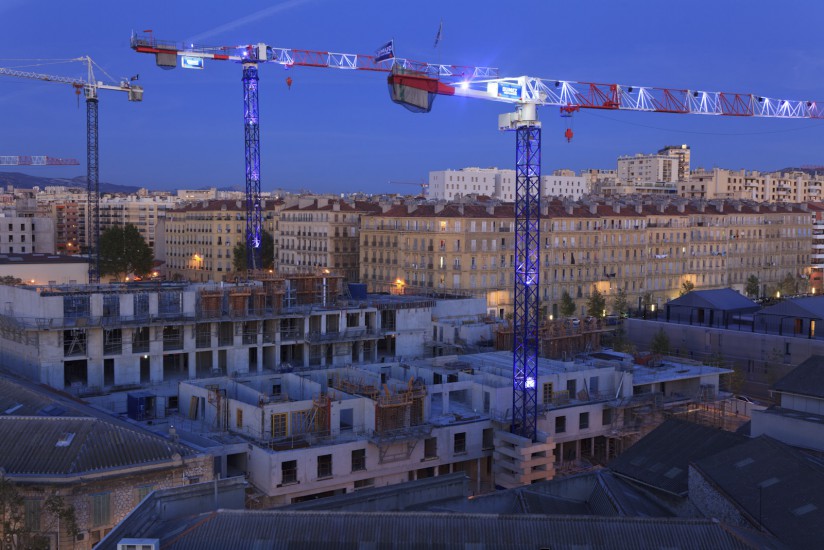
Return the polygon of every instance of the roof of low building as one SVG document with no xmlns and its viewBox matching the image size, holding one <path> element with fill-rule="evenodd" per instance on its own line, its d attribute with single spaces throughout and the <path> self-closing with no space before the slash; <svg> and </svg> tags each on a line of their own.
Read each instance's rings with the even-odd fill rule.
<svg viewBox="0 0 824 550">
<path fill-rule="evenodd" d="M 824 517 L 824 467 L 818 462 L 787 445 L 766 436 L 761 436 L 757 438 L 696 461 L 693 466 L 746 515 L 753 524 L 760 524 L 782 542 L 794 548 L 816 548 L 821 546 Z"/>
<path fill-rule="evenodd" d="M 213 548 L 298 549 L 323 548 L 327 550 L 368 547 L 383 548 L 506 548 L 601 549 L 678 548 L 733 549 L 756 548 L 752 543 L 714 520 L 706 519 L 621 518 L 613 517 L 437 513 L 413 512 L 351 512 L 218 510 L 162 526 L 161 545 L 166 550 L 208 549 Z"/>
<path fill-rule="evenodd" d="M 824 295 L 785 299 L 774 305 L 766 307 L 758 313 L 760 315 L 768 315 L 784 317 L 810 318 L 817 319 L 824 319 Z"/>
<path fill-rule="evenodd" d="M 125 468 L 180 460 L 182 456 L 194 454 L 191 449 L 149 432 L 94 417 L 38 416 L 0 416 L 0 465 L 7 476 L 44 477 L 89 475 Z"/>
<path fill-rule="evenodd" d="M 824 399 L 824 356 L 817 355 L 813 355 L 792 370 L 782 378 L 777 381 L 773 388 L 775 391 L 808 396 L 817 398 Z"/>
<path fill-rule="evenodd" d="M 78 256 L 37 253 L 17 254 L 19 253 L 9 253 L 7 254 L 0 254 L 0 265 L 42 264 L 84 264 L 88 263 L 88 258 Z"/>
<path fill-rule="evenodd" d="M 720 288 L 722 289 L 694 290 L 684 295 L 667 302 L 667 306 L 673 306 L 699 308 L 727 311 L 758 310 L 760 306 L 745 296 L 730 288 Z"/>
<path fill-rule="evenodd" d="M 680 496 L 685 496 L 688 492 L 688 467 L 691 462 L 745 442 L 747 437 L 718 429 L 676 419 L 669 419 L 640 440 L 608 464 L 609 468 L 617 474 L 660 490 Z"/>
</svg>

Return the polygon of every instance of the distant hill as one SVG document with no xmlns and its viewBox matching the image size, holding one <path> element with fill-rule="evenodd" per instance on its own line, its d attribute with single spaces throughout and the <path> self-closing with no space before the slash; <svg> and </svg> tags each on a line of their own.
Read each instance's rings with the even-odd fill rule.
<svg viewBox="0 0 824 550">
<path fill-rule="evenodd" d="M 42 189 L 46 186 L 60 186 L 73 187 L 86 189 L 86 176 L 79 176 L 72 178 L 59 178 L 35 176 L 16 172 L 0 172 L 0 184 L 4 189 L 9 185 L 22 189 L 30 189 L 37 185 Z M 100 191 L 104 193 L 133 193 L 139 190 L 139 187 L 100 182 Z"/>
<path fill-rule="evenodd" d="M 803 172 L 810 175 L 824 174 L 824 166 L 804 166 L 800 167 L 789 167 L 774 171 L 777 172 L 783 173 L 796 172 Z"/>
</svg>

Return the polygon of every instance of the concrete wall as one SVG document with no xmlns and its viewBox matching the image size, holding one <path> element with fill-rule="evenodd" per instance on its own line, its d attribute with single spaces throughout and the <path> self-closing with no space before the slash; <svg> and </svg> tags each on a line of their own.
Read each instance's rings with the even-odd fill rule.
<svg viewBox="0 0 824 550">
<path fill-rule="evenodd" d="M 751 437 L 757 437 L 761 435 L 767 435 L 785 443 L 789 445 L 820 451 L 824 451 L 824 425 L 816 421 L 807 420 L 802 417 L 790 417 L 772 413 L 768 411 L 752 411 Z"/>
</svg>

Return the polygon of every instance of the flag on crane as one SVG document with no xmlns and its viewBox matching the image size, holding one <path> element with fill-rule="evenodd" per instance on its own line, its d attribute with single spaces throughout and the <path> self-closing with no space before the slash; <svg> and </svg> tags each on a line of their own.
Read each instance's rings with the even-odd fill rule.
<svg viewBox="0 0 824 550">
<path fill-rule="evenodd" d="M 388 42 L 376 50 L 375 55 L 375 62 L 381 62 L 390 59 L 394 58 L 394 41 L 393 39 Z"/>
<path fill-rule="evenodd" d="M 439 28 L 436 35 L 434 43 L 434 48 L 437 48 L 441 39 L 442 34 L 443 22 L 441 19 L 440 23 Z"/>
</svg>

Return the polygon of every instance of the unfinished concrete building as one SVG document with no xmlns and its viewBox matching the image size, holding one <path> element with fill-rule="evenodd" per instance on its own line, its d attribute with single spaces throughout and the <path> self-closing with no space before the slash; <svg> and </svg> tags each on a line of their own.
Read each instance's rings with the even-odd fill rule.
<svg viewBox="0 0 824 550">
<path fill-rule="evenodd" d="M 666 362 L 655 368 L 634 365 L 627 356 L 602 354 L 572 363 L 539 359 L 539 437 L 536 443 L 509 433 L 512 397 L 511 354 L 504 352 L 487 353 L 293 372 L 194 380 L 179 384 L 180 416 L 153 420 L 158 429 L 171 422 L 177 429 L 219 442 L 239 435 L 249 445 L 234 445 L 226 455 L 227 472 L 245 472 L 256 489 L 254 506 L 267 507 L 461 471 L 467 474 L 474 494 L 490 491 L 496 486 L 513 487 L 578 471 L 609 459 L 663 421 L 666 411 L 680 405 L 718 399 L 719 376 L 730 371 L 695 364 Z"/>
<path fill-rule="evenodd" d="M 31 379 L 80 395 L 127 389 L 170 381 L 267 371 L 338 366 L 361 362 L 376 362 L 382 357 L 423 356 L 425 335 L 429 332 L 435 300 L 425 297 L 403 296 L 369 296 L 357 301 L 345 296 L 340 286 L 341 278 L 326 274 L 314 275 L 299 274 L 233 284 L 154 283 L 117 285 L 0 286 L 0 302 L 4 303 L 0 319 L 0 360 L 3 366 Z"/>
</svg>

